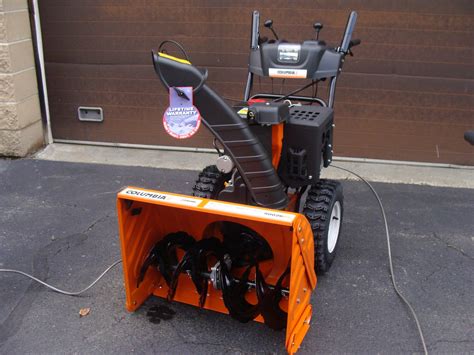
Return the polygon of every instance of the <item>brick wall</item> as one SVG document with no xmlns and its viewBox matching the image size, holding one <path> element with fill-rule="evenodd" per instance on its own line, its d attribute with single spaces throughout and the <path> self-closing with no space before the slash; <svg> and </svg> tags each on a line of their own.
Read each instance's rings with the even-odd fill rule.
<svg viewBox="0 0 474 355">
<path fill-rule="evenodd" d="M 33 47 L 32 43 L 27 0 L 0 0 L 0 156 L 7 156 L 22 157 L 42 146 L 43 142 L 43 130 L 42 126 L 34 59 Z"/>
</svg>

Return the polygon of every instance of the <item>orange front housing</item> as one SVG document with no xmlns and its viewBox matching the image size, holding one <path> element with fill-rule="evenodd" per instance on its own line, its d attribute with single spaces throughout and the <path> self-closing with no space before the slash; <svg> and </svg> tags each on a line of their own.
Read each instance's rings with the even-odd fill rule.
<svg viewBox="0 0 474 355">
<path fill-rule="evenodd" d="M 129 187 L 121 191 L 118 195 L 117 205 L 126 294 L 126 307 L 128 311 L 135 311 L 151 295 L 166 298 L 168 288 L 157 268 L 151 268 L 147 273 L 143 282 L 137 288 L 137 279 L 141 267 L 151 248 L 164 236 L 173 232 L 184 231 L 193 236 L 196 240 L 208 237 L 209 226 L 214 222 L 225 221 L 239 223 L 253 229 L 267 240 L 273 251 L 273 262 L 266 268 L 265 281 L 273 286 L 280 275 L 284 272 L 290 260 L 291 268 L 289 282 L 285 286 L 289 288 L 289 296 L 282 299 L 280 306 L 289 313 L 286 330 L 286 348 L 289 353 L 296 352 L 309 328 L 312 311 L 310 302 L 311 292 L 316 287 L 316 276 L 314 270 L 314 246 L 311 228 L 305 217 L 300 214 L 187 196 Z M 174 300 L 183 303 L 198 306 L 199 297 L 191 280 L 185 273 L 179 277 L 179 283 Z M 223 302 L 220 290 L 209 287 L 208 296 L 203 308 L 224 313 L 228 312 Z M 256 298 L 253 288 L 249 294 L 249 300 Z M 259 316 L 254 320 L 262 322 L 263 318 Z"/>
</svg>

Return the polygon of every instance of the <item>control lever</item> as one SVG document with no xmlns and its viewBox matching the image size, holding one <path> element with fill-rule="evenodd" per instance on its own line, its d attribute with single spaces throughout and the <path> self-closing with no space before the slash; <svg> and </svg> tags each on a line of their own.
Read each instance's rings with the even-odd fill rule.
<svg viewBox="0 0 474 355">
<path fill-rule="evenodd" d="M 348 54 L 351 56 L 353 56 L 353 53 L 351 49 L 353 47 L 361 44 L 361 40 L 359 39 L 354 39 L 349 42 L 348 50 Z"/>
<path fill-rule="evenodd" d="M 323 28 L 323 24 L 322 24 L 318 22 L 317 22 L 313 24 L 313 28 L 315 29 L 316 33 L 316 38 L 317 42 L 319 40 L 319 36 L 320 32 Z"/>
<path fill-rule="evenodd" d="M 273 20 L 269 19 L 264 22 L 264 26 L 272 31 L 273 35 L 274 35 L 276 40 L 279 40 L 279 38 L 274 29 L 273 28 Z"/>
<path fill-rule="evenodd" d="M 464 136 L 465 140 L 471 144 L 472 145 L 474 145 L 474 131 L 466 131 L 464 134 Z"/>
<path fill-rule="evenodd" d="M 359 39 L 352 39 L 349 43 L 349 49 L 353 47 L 361 44 L 361 40 Z"/>
</svg>

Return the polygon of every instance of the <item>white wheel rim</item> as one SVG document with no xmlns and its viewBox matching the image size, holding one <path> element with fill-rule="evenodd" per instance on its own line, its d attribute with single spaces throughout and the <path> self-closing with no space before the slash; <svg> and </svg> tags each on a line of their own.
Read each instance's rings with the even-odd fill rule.
<svg viewBox="0 0 474 355">
<path fill-rule="evenodd" d="M 341 222 L 341 205 L 339 201 L 336 201 L 333 206 L 330 219 L 328 234 L 328 241 L 327 246 L 329 253 L 332 253 L 334 250 L 338 240 Z"/>
</svg>

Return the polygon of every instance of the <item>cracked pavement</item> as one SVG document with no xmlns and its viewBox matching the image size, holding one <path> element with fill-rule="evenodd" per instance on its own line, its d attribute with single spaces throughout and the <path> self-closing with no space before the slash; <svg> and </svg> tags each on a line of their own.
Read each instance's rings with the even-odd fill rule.
<svg viewBox="0 0 474 355">
<path fill-rule="evenodd" d="M 0 160 L 0 267 L 21 269 L 64 289 L 76 291 L 86 286 L 120 255 L 115 208 L 115 193 L 126 184 L 189 194 L 197 172 L 188 171 L 28 160 Z M 56 294 L 18 275 L 0 274 L 0 354 L 102 353 L 284 353 L 284 333 L 275 332 L 259 323 L 241 324 L 227 316 L 176 303 L 171 304 L 153 297 L 134 314 L 124 310 L 124 291 L 120 265 L 82 297 L 70 297 Z M 391 235 L 395 272 L 401 290 L 417 311 L 431 353 L 474 353 L 474 221 L 474 190 L 396 184 L 374 183 L 386 209 Z M 387 253 L 382 220 L 375 200 L 365 185 L 354 181 L 344 181 L 345 215 L 338 255 L 328 275 L 320 277 L 312 301 L 314 312 L 312 326 L 300 349 L 300 354 L 329 353 L 414 353 L 422 350 L 413 320 L 392 289 L 388 272 Z M 154 305 L 167 305 L 177 313 L 173 318 L 153 325 L 146 316 L 147 310 Z M 78 312 L 85 307 L 92 309 L 88 316 L 80 318 Z"/>
</svg>

